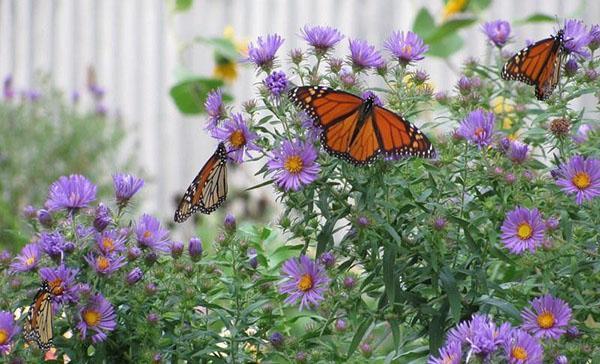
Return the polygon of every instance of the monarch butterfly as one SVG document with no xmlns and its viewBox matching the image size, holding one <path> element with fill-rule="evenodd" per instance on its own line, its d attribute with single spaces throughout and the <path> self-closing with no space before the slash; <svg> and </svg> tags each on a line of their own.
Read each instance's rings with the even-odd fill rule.
<svg viewBox="0 0 600 364">
<path fill-rule="evenodd" d="M 224 143 L 220 143 L 214 153 L 202 168 L 185 193 L 175 213 L 174 220 L 179 223 L 183 222 L 192 214 L 197 211 L 205 214 L 209 214 L 216 210 L 226 199 L 227 191 L 226 170 L 227 154 Z"/>
<path fill-rule="evenodd" d="M 501 77 L 506 80 L 517 80 L 525 83 L 529 85 L 535 85 L 535 94 L 538 100 L 544 100 L 549 97 L 559 82 L 561 68 L 567 53 L 564 47 L 564 32 L 561 28 L 557 34 L 545 39 L 539 41 L 521 50 L 507 61 L 502 70 Z"/>
<path fill-rule="evenodd" d="M 35 296 L 32 304 L 30 307 L 27 319 L 24 326 L 24 339 L 31 345 L 35 345 L 43 351 L 48 351 L 53 345 L 53 320 L 52 293 L 47 281 L 44 281 Z"/>
<path fill-rule="evenodd" d="M 321 140 L 325 148 L 329 153 L 348 161 L 356 166 L 371 163 L 378 155 L 406 157 L 404 156 L 435 157 L 435 150 L 427 137 L 416 127 L 398 115 L 376 104 L 374 94 L 364 99 L 349 93 L 332 89 L 324 86 L 302 86 L 291 89 L 288 95 L 294 104 L 306 111 L 323 130 L 321 134 Z"/>
</svg>

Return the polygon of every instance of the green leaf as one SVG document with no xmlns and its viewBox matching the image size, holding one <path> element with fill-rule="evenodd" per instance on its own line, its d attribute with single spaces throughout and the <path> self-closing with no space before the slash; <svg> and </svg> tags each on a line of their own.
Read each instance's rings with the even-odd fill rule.
<svg viewBox="0 0 600 364">
<path fill-rule="evenodd" d="M 461 49 L 464 43 L 461 37 L 456 34 L 452 34 L 452 35 L 445 38 L 442 41 L 429 44 L 429 49 L 426 55 L 442 58 L 446 58 L 455 53 Z"/>
<path fill-rule="evenodd" d="M 356 349 L 372 322 L 372 318 L 368 317 L 362 322 L 355 333 L 347 352 L 347 357 L 349 360 L 351 356 Z"/>
<path fill-rule="evenodd" d="M 220 37 L 216 38 L 210 38 L 198 37 L 194 39 L 199 42 L 204 43 L 209 46 L 213 48 L 217 56 L 223 57 L 229 60 L 235 60 L 239 59 L 241 55 L 237 50 L 234 43 L 229 39 Z"/>
<path fill-rule="evenodd" d="M 496 307 L 509 316 L 517 320 L 521 320 L 521 316 L 519 310 L 516 309 L 514 305 L 500 298 L 492 297 L 487 298 L 483 298 L 479 300 L 479 304 L 486 304 L 491 305 Z"/>
<path fill-rule="evenodd" d="M 397 253 L 397 245 L 389 243 L 385 245 L 383 259 L 383 277 L 385 288 L 385 292 L 388 298 L 388 302 L 393 306 L 395 299 L 396 280 L 395 273 L 395 261 Z"/>
<path fill-rule="evenodd" d="M 443 325 L 448 307 L 447 308 L 447 304 L 444 304 L 438 313 L 435 314 L 432 319 L 429 326 L 429 345 L 431 353 L 436 353 L 441 346 L 443 342 L 443 338 L 444 334 Z"/>
<path fill-rule="evenodd" d="M 198 114 L 204 112 L 204 103 L 209 92 L 223 85 L 223 81 L 217 79 L 194 76 L 179 82 L 172 87 L 170 91 L 170 94 L 173 100 L 180 111 L 185 114 Z"/>
<path fill-rule="evenodd" d="M 193 4 L 193 0 L 175 0 L 174 9 L 176 11 L 182 12 L 185 11 L 189 10 L 192 6 Z"/>
<path fill-rule="evenodd" d="M 413 31 L 423 38 L 425 38 L 432 33 L 435 28 L 435 22 L 433 16 L 429 13 L 428 8 L 422 7 L 416 17 L 413 26 Z"/>
<path fill-rule="evenodd" d="M 457 283 L 455 278 L 452 272 L 449 267 L 446 266 L 441 269 L 440 278 L 444 291 L 447 293 L 448 301 L 450 305 L 450 311 L 453 319 L 457 324 L 460 319 L 460 316 L 462 307 L 460 294 L 458 291 Z"/>
<path fill-rule="evenodd" d="M 513 22 L 515 24 L 537 23 L 548 22 L 555 22 L 556 18 L 552 16 L 540 13 L 536 13 L 526 18 L 520 19 Z"/>
<path fill-rule="evenodd" d="M 438 27 L 428 36 L 424 38 L 425 44 L 432 44 L 440 42 L 443 40 L 456 34 L 457 31 L 461 29 L 469 26 L 478 20 L 475 18 L 468 18 L 466 19 L 461 19 L 451 20 L 445 23 Z"/>
</svg>

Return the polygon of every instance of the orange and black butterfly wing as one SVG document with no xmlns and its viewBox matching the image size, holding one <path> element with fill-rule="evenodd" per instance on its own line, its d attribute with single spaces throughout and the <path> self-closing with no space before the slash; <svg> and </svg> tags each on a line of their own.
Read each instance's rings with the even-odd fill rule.
<svg viewBox="0 0 600 364">
<path fill-rule="evenodd" d="M 53 345 L 53 318 L 52 295 L 48 283 L 44 281 L 41 288 L 38 290 L 30 307 L 27 319 L 24 326 L 24 338 L 30 345 L 34 345 L 38 347 L 43 351 L 48 351 Z"/>
<path fill-rule="evenodd" d="M 227 157 L 226 149 L 224 144 L 220 143 L 215 152 L 205 164 L 186 191 L 175 213 L 174 220 L 180 223 L 185 221 L 189 216 L 197 211 L 205 214 L 209 214 L 214 211 L 225 201 L 227 193 L 226 167 Z"/>
<path fill-rule="evenodd" d="M 414 156 L 426 158 L 434 158 L 436 155 L 435 149 L 429 140 L 417 127 L 391 111 L 379 106 L 375 106 L 373 113 L 373 122 L 380 137 L 381 153 L 387 156 L 396 157 L 405 157 Z"/>
<path fill-rule="evenodd" d="M 557 35 L 537 42 L 521 50 L 507 61 L 503 68 L 501 75 L 505 80 L 517 80 L 525 83 L 529 85 L 535 85 L 535 89 L 536 97 L 540 100 L 544 100 L 549 97 L 559 82 L 561 65 L 564 57 L 563 32 L 559 31 Z"/>
</svg>

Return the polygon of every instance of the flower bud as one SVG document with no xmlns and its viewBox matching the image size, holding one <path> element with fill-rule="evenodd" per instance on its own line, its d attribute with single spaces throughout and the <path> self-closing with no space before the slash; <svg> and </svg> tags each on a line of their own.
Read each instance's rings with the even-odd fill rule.
<svg viewBox="0 0 600 364">
<path fill-rule="evenodd" d="M 197 261 L 201 258 L 203 251 L 202 243 L 200 238 L 194 237 L 192 238 L 191 238 L 189 242 L 188 249 L 189 254 L 193 261 Z"/>
<path fill-rule="evenodd" d="M 269 336 L 269 341 L 274 348 L 278 349 L 282 347 L 284 343 L 285 339 L 282 333 L 278 332 L 275 332 Z"/>
<path fill-rule="evenodd" d="M 174 241 L 170 243 L 170 250 L 171 256 L 175 259 L 176 259 L 180 258 L 183 252 L 184 246 L 184 244 L 182 242 Z"/>
<path fill-rule="evenodd" d="M 148 323 L 152 325 L 154 325 L 158 322 L 160 318 L 159 315 L 153 312 L 152 312 L 148 314 L 146 318 Z"/>
<path fill-rule="evenodd" d="M 577 62 L 572 58 L 571 58 L 566 62 L 565 67 L 565 75 L 569 77 L 570 77 L 574 76 L 577 72 L 579 67 L 578 66 Z"/>
<path fill-rule="evenodd" d="M 346 276 L 343 281 L 343 284 L 346 289 L 350 290 L 355 287 L 356 283 L 355 279 L 354 278 L 350 276 Z"/>
<path fill-rule="evenodd" d="M 368 358 L 370 358 L 372 354 L 372 348 L 369 343 L 363 342 L 364 343 L 360 344 L 360 349 L 363 356 L 363 357 Z"/>
<path fill-rule="evenodd" d="M 112 223 L 112 219 L 110 211 L 104 204 L 100 203 L 97 207 L 95 217 L 93 223 L 94 228 L 99 232 L 102 232 L 108 225 Z"/>
<path fill-rule="evenodd" d="M 343 319 L 337 319 L 335 322 L 334 327 L 335 325 L 335 330 L 339 332 L 343 332 L 347 330 L 348 326 L 346 321 Z"/>
<path fill-rule="evenodd" d="M 35 219 L 37 216 L 37 211 L 33 206 L 29 205 L 28 205 L 23 208 L 23 216 L 26 218 L 31 219 Z"/>
<path fill-rule="evenodd" d="M 132 285 L 138 282 L 143 278 L 143 274 L 142 270 L 138 267 L 135 268 L 129 272 L 126 278 L 126 282 L 130 285 Z"/>
<path fill-rule="evenodd" d="M 130 247 L 127 252 L 127 257 L 129 261 L 134 261 L 140 257 L 142 253 L 140 249 L 138 247 L 134 246 L 132 247 Z"/>
<path fill-rule="evenodd" d="M 225 218 L 224 221 L 224 227 L 226 231 L 230 233 L 235 232 L 236 228 L 236 220 L 234 216 L 232 214 L 228 213 Z"/>
<path fill-rule="evenodd" d="M 150 282 L 146 284 L 145 288 L 144 288 L 147 295 L 150 296 L 154 295 L 157 292 L 158 288 L 156 284 L 151 282 Z"/>
<path fill-rule="evenodd" d="M 329 269 L 335 266 L 336 260 L 336 258 L 332 251 L 327 251 L 322 254 L 319 258 L 320 263 L 328 269 Z"/>
<path fill-rule="evenodd" d="M 42 226 L 47 227 L 51 227 L 51 226 L 53 222 L 51 214 L 46 210 L 45 209 L 41 209 L 37 211 L 37 216 L 38 220 Z"/>
</svg>

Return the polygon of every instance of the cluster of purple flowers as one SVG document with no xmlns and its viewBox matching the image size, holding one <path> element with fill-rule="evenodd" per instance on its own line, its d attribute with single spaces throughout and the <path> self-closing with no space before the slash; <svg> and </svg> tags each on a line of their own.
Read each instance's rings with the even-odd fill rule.
<svg viewBox="0 0 600 364">
<path fill-rule="evenodd" d="M 428 364 L 462 363 L 467 358 L 476 357 L 485 362 L 490 362 L 494 359 L 499 359 L 511 363 L 542 363 L 544 352 L 541 339 L 551 339 L 556 340 L 567 331 L 567 327 L 571 318 L 571 309 L 565 301 L 547 294 L 530 302 L 533 309 L 525 308 L 521 314 L 523 322 L 519 327 L 513 327 L 509 322 L 498 325 L 487 315 L 475 314 L 470 320 L 462 322 L 448 332 L 446 344 L 439 351 L 439 356 L 430 356 Z"/>
</svg>

